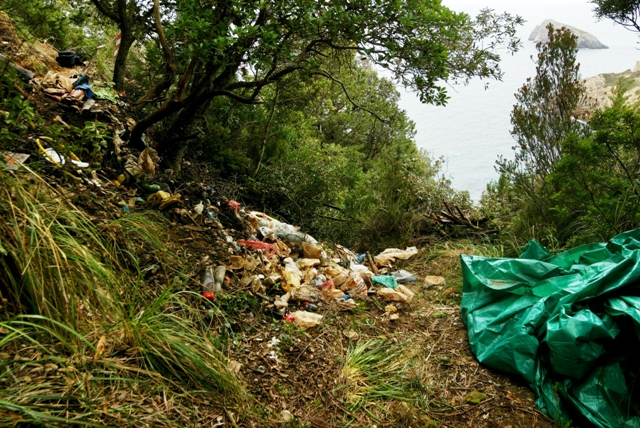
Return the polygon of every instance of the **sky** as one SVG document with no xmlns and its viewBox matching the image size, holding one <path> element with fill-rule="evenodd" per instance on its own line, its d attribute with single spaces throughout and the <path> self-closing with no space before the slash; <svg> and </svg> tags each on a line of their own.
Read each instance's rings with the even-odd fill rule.
<svg viewBox="0 0 640 428">
<path fill-rule="evenodd" d="M 464 12 L 474 15 L 481 9 L 487 7 L 498 12 L 504 11 L 520 15 L 527 21 L 518 33 L 524 41 L 534 28 L 545 19 L 553 19 L 559 22 L 577 27 L 594 35 L 602 42 L 607 45 L 616 45 L 624 43 L 634 43 L 638 41 L 638 33 L 630 31 L 608 20 L 597 22 L 593 12 L 594 6 L 587 0 L 507 0 L 442 0 L 443 4 L 455 11 Z"/>
</svg>

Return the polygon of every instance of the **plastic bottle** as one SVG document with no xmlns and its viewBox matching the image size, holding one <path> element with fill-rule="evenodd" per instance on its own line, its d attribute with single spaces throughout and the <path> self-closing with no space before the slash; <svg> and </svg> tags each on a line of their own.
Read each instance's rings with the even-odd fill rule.
<svg viewBox="0 0 640 428">
<path fill-rule="evenodd" d="M 207 267 L 203 273 L 202 278 L 202 296 L 207 299 L 211 300 L 215 299 L 216 294 L 220 292 L 222 288 L 222 284 L 224 281 L 226 272 L 226 268 L 223 266 L 218 266 L 215 271 L 215 275 L 214 272 L 213 267 Z"/>
</svg>

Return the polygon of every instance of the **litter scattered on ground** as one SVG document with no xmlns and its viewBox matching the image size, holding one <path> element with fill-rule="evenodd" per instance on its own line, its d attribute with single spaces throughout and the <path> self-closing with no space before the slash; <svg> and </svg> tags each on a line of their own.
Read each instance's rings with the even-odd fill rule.
<svg viewBox="0 0 640 428">
<path fill-rule="evenodd" d="M 5 170 L 15 171 L 19 169 L 30 156 L 29 154 L 8 152 L 1 153 L 3 158 L 3 162 Z"/>
<path fill-rule="evenodd" d="M 640 409 L 637 389 L 633 387 L 640 375 L 637 357 L 640 344 L 640 228 L 617 235 L 608 242 L 585 245 L 553 256 L 536 242 L 531 240 L 518 259 L 494 259 L 475 256 L 462 255 L 463 286 L 462 317 L 467 326 L 471 349 L 481 363 L 504 372 L 520 376 L 529 384 L 537 398 L 536 404 L 552 419 L 570 421 L 575 414 L 580 414 L 595 426 L 603 428 L 617 426 L 640 427 Z"/>
</svg>

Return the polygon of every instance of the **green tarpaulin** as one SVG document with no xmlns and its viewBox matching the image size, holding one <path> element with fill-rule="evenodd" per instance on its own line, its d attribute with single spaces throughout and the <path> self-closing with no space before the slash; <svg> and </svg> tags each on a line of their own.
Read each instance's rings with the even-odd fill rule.
<svg viewBox="0 0 640 428">
<path fill-rule="evenodd" d="M 532 387 L 537 399 L 536 404 L 550 417 L 563 421 L 573 420 L 583 427 L 587 419 L 596 427 L 640 427 L 640 229 L 619 234 L 608 242 L 581 246 L 554 256 L 535 241 L 531 241 L 518 259 L 489 258 L 465 255 L 461 256 L 463 279 L 462 317 L 468 329 L 471 350 L 480 362 L 495 369 L 522 377 Z"/>
</svg>

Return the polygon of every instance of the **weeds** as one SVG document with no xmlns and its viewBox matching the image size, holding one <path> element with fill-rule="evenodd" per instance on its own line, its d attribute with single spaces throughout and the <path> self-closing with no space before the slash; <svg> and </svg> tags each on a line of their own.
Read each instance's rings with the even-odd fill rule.
<svg viewBox="0 0 640 428">
<path fill-rule="evenodd" d="M 251 399 L 243 384 L 227 368 L 228 361 L 216 348 L 206 320 L 193 301 L 201 301 L 198 295 L 175 291 L 184 286 L 177 268 L 174 282 L 163 287 L 157 296 L 143 284 L 137 259 L 149 250 L 164 270 L 170 260 L 155 216 L 151 214 L 132 214 L 109 224 L 99 231 L 78 210 L 59 199 L 53 188 L 28 169 L 26 179 L 0 174 L 0 211 L 5 220 L 0 226 L 0 297 L 4 300 L 0 321 L 0 415 L 10 415 L 8 420 L 47 426 L 61 424 L 130 426 L 132 414 L 153 414 L 153 425 L 170 425 L 171 403 L 205 401 L 242 411 Z M 136 396 L 135 405 L 122 397 Z M 156 409 L 160 402 L 165 402 L 163 411 Z M 204 416 L 194 413 L 190 415 L 195 420 Z M 146 399 L 159 395 L 162 399 Z"/>
<path fill-rule="evenodd" d="M 102 243 L 97 230 L 78 212 L 65 206 L 50 187 L 35 174 L 30 174 L 31 181 L 19 180 L 7 175 L 0 178 L 0 210 L 5 221 L 0 226 L 0 235 L 6 254 L 0 261 L 4 272 L 0 277 L 0 291 L 13 305 L 12 310 L 18 313 L 38 314 L 74 326 L 82 320 L 92 316 L 92 312 L 102 312 L 109 314 L 110 297 L 119 275 L 116 260 L 109 256 L 112 251 Z"/>
<path fill-rule="evenodd" d="M 418 373 L 414 369 L 417 351 L 407 343 L 395 344 L 385 338 L 377 338 L 364 342 L 360 342 L 351 347 L 347 352 L 340 377 L 342 384 L 338 389 L 342 394 L 347 410 L 352 413 L 359 411 L 364 407 L 385 400 L 390 401 L 413 402 L 419 399 L 426 391 Z"/>
</svg>

